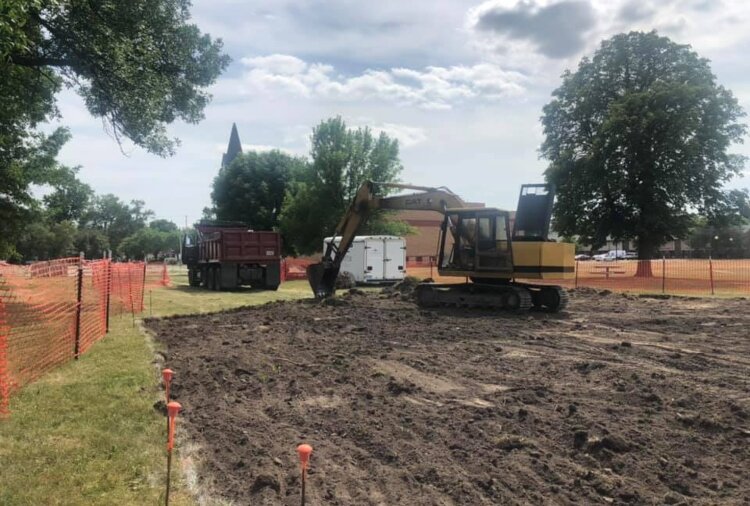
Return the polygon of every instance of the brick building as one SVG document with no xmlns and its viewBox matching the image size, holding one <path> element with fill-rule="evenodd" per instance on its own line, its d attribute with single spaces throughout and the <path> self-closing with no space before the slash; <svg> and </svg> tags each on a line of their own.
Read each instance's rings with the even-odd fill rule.
<svg viewBox="0 0 750 506">
<path fill-rule="evenodd" d="M 411 210 L 403 210 L 394 213 L 394 219 L 405 222 L 415 229 L 415 234 L 405 236 L 407 262 L 428 263 L 432 260 L 436 262 L 439 246 L 440 229 L 443 219 L 443 215 L 435 211 Z M 470 207 L 485 207 L 484 203 L 466 203 Z M 510 225 L 512 229 L 515 212 L 511 212 L 511 221 Z"/>
</svg>

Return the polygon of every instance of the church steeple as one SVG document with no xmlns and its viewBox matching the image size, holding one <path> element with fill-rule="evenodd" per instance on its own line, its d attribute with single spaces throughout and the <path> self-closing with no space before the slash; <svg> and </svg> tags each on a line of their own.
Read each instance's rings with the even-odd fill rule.
<svg viewBox="0 0 750 506">
<path fill-rule="evenodd" d="M 224 168 L 230 165 L 233 160 L 241 153 L 242 153 L 242 149 L 236 125 L 236 123 L 233 123 L 228 146 L 227 151 L 222 157 L 222 162 L 221 167 Z"/>
</svg>

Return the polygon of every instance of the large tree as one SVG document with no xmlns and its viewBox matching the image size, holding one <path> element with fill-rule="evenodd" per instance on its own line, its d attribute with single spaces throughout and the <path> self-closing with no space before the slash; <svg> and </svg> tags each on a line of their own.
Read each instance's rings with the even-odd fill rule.
<svg viewBox="0 0 750 506">
<path fill-rule="evenodd" d="M 69 135 L 61 129 L 48 136 L 37 132 L 38 125 L 58 115 L 54 96 L 64 87 L 75 90 L 83 99 L 90 113 L 101 118 L 116 140 L 128 138 L 137 145 L 161 156 L 173 154 L 177 140 L 167 137 L 166 125 L 176 120 L 198 122 L 210 97 L 207 90 L 228 63 L 228 57 L 222 54 L 222 43 L 203 34 L 190 21 L 189 0 L 2 0 L 0 4 L 0 258 L 9 257 L 20 230 L 30 220 L 29 209 L 39 204 L 31 197 L 30 186 L 54 183 L 56 164 L 54 157 Z"/>
<path fill-rule="evenodd" d="M 212 195 L 215 218 L 221 220 L 246 222 L 256 230 L 271 230 L 279 226 L 278 219 L 289 183 L 300 175 L 306 166 L 304 159 L 288 155 L 277 150 L 267 152 L 250 152 L 237 156 L 229 166 L 222 169 L 214 180 Z"/>
<path fill-rule="evenodd" d="M 107 238 L 107 242 L 110 249 L 117 251 L 121 242 L 127 237 L 146 227 L 146 222 L 153 216 L 153 212 L 144 208 L 144 201 L 134 200 L 128 205 L 112 194 L 106 194 L 95 198 L 91 206 L 81 219 L 81 228 L 97 230 L 103 233 Z"/>
<path fill-rule="evenodd" d="M 118 251 L 129 259 L 143 259 L 150 255 L 155 259 L 164 254 L 173 253 L 179 251 L 180 247 L 180 234 L 176 229 L 171 231 L 163 231 L 156 228 L 148 227 L 139 230 L 122 240 L 118 247 Z"/>
<path fill-rule="evenodd" d="M 7 165 L 0 166 L 0 259 L 11 257 L 14 252 L 14 245 L 25 225 L 39 218 L 42 207 L 31 191 L 32 185 L 40 185 L 60 180 L 62 173 L 66 170 L 57 163 L 56 158 L 59 151 L 70 136 L 65 129 L 59 128 L 49 135 L 36 134 L 26 142 L 23 148 L 24 154 L 22 158 L 9 161 Z M 0 122 L 0 144 L 2 143 L 3 131 Z M 0 146 L 0 160 L 6 154 Z M 2 107 L 0 107 L 0 115 L 2 115 Z"/>
<path fill-rule="evenodd" d="M 176 232 L 179 230 L 178 226 L 173 222 L 169 220 L 165 219 L 157 219 L 150 222 L 148 226 L 152 229 L 162 232 L 168 232 L 166 233 Z"/>
<path fill-rule="evenodd" d="M 1 9 L 9 23 L 2 22 L 0 49 L 0 99 L 21 98 L 21 104 L 4 113 L 17 121 L 14 138 L 4 140 L 18 144 L 35 123 L 54 113 L 54 94 L 64 85 L 74 88 L 82 96 L 89 111 L 106 122 L 115 138 L 126 137 L 155 154 L 168 155 L 174 151 L 175 140 L 168 137 L 165 126 L 177 119 L 194 123 L 203 118 L 203 110 L 210 98 L 206 90 L 228 64 L 228 57 L 221 53 L 222 42 L 200 32 L 197 26 L 190 24 L 190 0 L 5 0 Z"/>
<path fill-rule="evenodd" d="M 69 221 L 53 223 L 40 220 L 29 223 L 21 232 L 15 245 L 17 254 L 25 261 L 34 261 L 73 256 L 77 253 L 74 246 L 74 241 L 76 233 L 76 225 Z"/>
<path fill-rule="evenodd" d="M 744 114 L 731 92 L 717 83 L 707 60 L 700 57 L 688 46 L 677 44 L 654 33 L 633 32 L 617 35 L 603 42 L 592 58 L 583 58 L 575 72 L 565 71 L 561 86 L 553 92 L 553 100 L 544 107 L 542 120 L 546 137 L 540 153 L 551 162 L 545 174 L 547 181 L 557 186 L 558 198 L 555 207 L 555 228 L 564 235 L 579 235 L 583 241 L 595 247 L 603 245 L 608 237 L 615 240 L 636 239 L 640 259 L 651 258 L 663 242 L 685 236 L 691 224 L 691 211 L 710 217 L 727 208 L 727 194 L 722 191 L 722 185 L 741 170 L 745 158 L 729 153 L 732 142 L 741 142 L 747 128 L 739 120 Z"/>
<path fill-rule="evenodd" d="M 54 190 L 42 198 L 48 218 L 54 222 L 69 221 L 78 222 L 88 208 L 94 193 L 91 187 L 77 178 L 78 168 L 71 168 L 62 166 L 56 175 L 50 178 Z"/>
<path fill-rule="evenodd" d="M 324 236 L 334 233 L 335 228 L 361 184 L 367 180 L 382 182 L 395 182 L 403 167 L 400 163 L 398 141 L 382 133 L 376 138 L 369 128 L 349 129 L 341 117 L 336 117 L 322 122 L 313 129 L 311 153 L 312 161 L 308 169 L 290 188 L 285 199 L 281 217 L 281 229 L 287 246 L 293 253 L 308 254 L 321 251 Z M 407 232 L 403 223 L 386 221 L 382 213 L 373 217 L 362 232 L 380 233 Z"/>
</svg>

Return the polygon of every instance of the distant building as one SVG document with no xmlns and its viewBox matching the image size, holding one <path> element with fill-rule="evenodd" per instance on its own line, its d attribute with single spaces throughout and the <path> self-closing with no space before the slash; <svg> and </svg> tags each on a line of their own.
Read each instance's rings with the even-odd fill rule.
<svg viewBox="0 0 750 506">
<path fill-rule="evenodd" d="M 443 219 L 443 215 L 435 211 L 413 210 L 404 210 L 396 212 L 393 216 L 394 220 L 405 222 L 415 230 L 415 234 L 405 236 L 406 244 L 406 252 L 407 262 L 420 262 L 429 263 L 430 260 L 436 261 L 440 229 Z"/>
<path fill-rule="evenodd" d="M 229 141 L 226 154 L 225 152 L 222 157 L 221 168 L 224 168 L 230 165 L 233 160 L 240 154 L 242 153 L 242 149 L 240 140 L 237 128 L 235 123 L 233 123 Z"/>
</svg>

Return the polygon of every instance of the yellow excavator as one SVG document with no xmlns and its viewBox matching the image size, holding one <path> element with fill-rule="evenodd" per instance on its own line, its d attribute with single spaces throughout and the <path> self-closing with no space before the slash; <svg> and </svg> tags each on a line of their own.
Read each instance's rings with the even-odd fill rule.
<svg viewBox="0 0 750 506">
<path fill-rule="evenodd" d="M 565 308 L 568 298 L 564 289 L 559 286 L 516 280 L 550 280 L 571 278 L 574 274 L 574 244 L 549 241 L 548 236 L 555 189 L 545 184 L 522 185 L 513 230 L 510 230 L 510 213 L 499 209 L 469 206 L 458 196 L 446 188 L 434 188 L 392 183 L 377 183 L 368 181 L 359 188 L 348 210 L 339 223 L 334 235 L 337 239 L 328 243 L 321 262 L 309 266 L 307 272 L 309 282 L 316 297 L 323 298 L 333 295 L 340 266 L 358 231 L 375 210 L 430 210 L 440 212 L 443 216 L 438 249 L 438 273 L 442 276 L 453 276 L 466 279 L 466 283 L 444 284 L 424 282 L 417 285 L 415 293 L 419 304 L 426 307 L 443 305 L 473 307 L 489 307 L 521 312 L 534 308 L 555 313 Z M 386 188 L 396 190 L 411 190 L 416 193 L 391 196 L 378 196 L 378 190 Z"/>
</svg>

